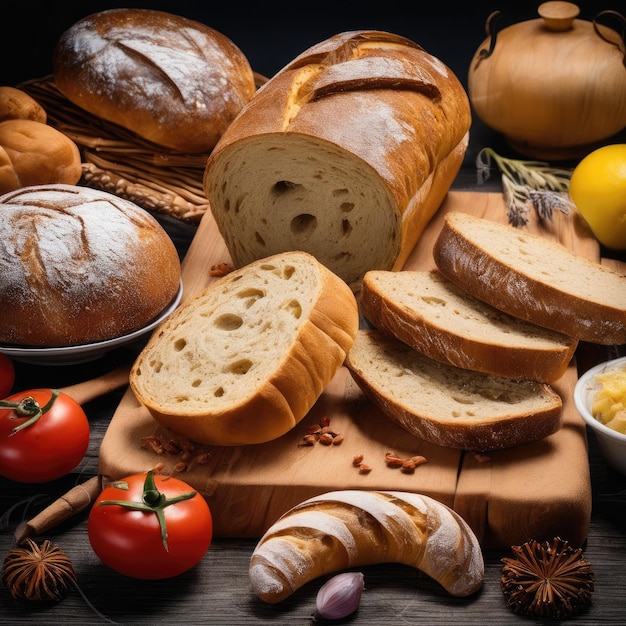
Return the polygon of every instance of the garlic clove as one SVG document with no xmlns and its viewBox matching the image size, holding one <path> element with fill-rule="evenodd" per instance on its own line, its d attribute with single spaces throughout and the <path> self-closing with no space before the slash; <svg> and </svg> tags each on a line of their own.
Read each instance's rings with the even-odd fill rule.
<svg viewBox="0 0 626 626">
<path fill-rule="evenodd" d="M 334 576 L 330 579 L 319 589 L 316 600 L 317 615 L 326 619 L 340 619 L 346 617 L 356 611 L 359 606 L 362 593 L 364 586 L 364 575 L 360 572 L 346 572 Z"/>
</svg>

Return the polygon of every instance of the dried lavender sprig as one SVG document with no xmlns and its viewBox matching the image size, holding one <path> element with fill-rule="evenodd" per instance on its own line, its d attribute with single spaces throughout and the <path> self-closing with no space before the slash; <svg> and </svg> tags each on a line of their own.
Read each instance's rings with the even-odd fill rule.
<svg viewBox="0 0 626 626">
<path fill-rule="evenodd" d="M 514 182 L 536 190 L 568 191 L 571 171 L 565 169 L 552 167 L 549 163 L 543 161 L 514 159 L 503 157 L 487 146 L 477 154 L 476 162 L 479 173 L 479 184 L 488 179 L 493 159 L 500 172 Z"/>
<path fill-rule="evenodd" d="M 507 210 L 507 215 L 509 223 L 516 227 L 520 227 L 525 226 L 528 222 L 528 211 L 529 197 L 528 188 L 516 183 L 504 174 L 502 174 L 503 193 Z"/>
<path fill-rule="evenodd" d="M 509 223 L 517 227 L 525 226 L 528 222 L 528 205 L 532 204 L 541 220 L 552 220 L 554 208 L 568 215 L 571 203 L 566 196 L 569 189 L 570 171 L 564 169 L 551 167 L 547 162 L 506 158 L 498 154 L 492 148 L 483 148 L 478 154 L 476 159 L 478 184 L 483 184 L 491 174 L 492 165 L 494 161 L 501 174 L 504 195 Z"/>
</svg>

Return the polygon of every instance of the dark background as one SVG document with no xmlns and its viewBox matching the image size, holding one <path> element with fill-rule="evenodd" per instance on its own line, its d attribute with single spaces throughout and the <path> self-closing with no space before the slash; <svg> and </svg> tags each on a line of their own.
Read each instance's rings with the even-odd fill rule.
<svg viewBox="0 0 626 626">
<path fill-rule="evenodd" d="M 230 38 L 244 53 L 255 71 L 268 78 L 309 47 L 343 31 L 365 29 L 389 31 L 411 39 L 447 65 L 467 90 L 467 76 L 472 57 L 488 36 L 485 27 L 488 16 L 495 10 L 501 13 L 497 26 L 499 30 L 521 21 L 539 18 L 537 10 L 541 2 L 531 1 L 479 0 L 460 3 L 446 0 L 406 3 L 381 0 L 377 5 L 367 7 L 361 2 L 328 2 L 314 3 L 284 2 L 246 3 L 229 0 L 219 2 L 102 2 L 87 0 L 74 4 L 46 2 L 35 3 L 18 1 L 11 5 L 11 19 L 7 12 L 0 22 L 0 84 L 17 85 L 21 82 L 51 75 L 53 49 L 61 34 L 78 20 L 90 14 L 112 8 L 129 7 L 148 8 L 165 11 L 202 22 Z M 504 138 L 484 125 L 481 120 L 474 116 L 470 133 L 470 144 L 465 156 L 463 169 L 470 185 L 475 183 L 475 160 L 481 148 L 489 146 L 504 156 L 519 157 L 506 143 Z M 579 19 L 592 20 L 599 12 L 612 9 L 626 16 L 626 0 L 582 0 L 576 3 L 580 9 Z M 602 21 L 618 31 L 620 26 L 616 20 Z M 576 163 L 569 162 L 561 164 L 569 168 Z M 457 182 L 462 188 L 466 184 L 463 179 Z"/>
<path fill-rule="evenodd" d="M 159 9 L 200 21 L 229 37 L 247 56 L 254 70 L 268 77 L 310 46 L 341 31 L 360 29 L 386 30 L 410 38 L 449 66 L 465 86 L 467 72 L 472 56 L 485 37 L 485 21 L 494 9 L 503 12 L 499 28 L 519 21 L 536 18 L 539 2 L 508 2 L 503 0 L 464 2 L 437 1 L 402 3 L 382 1 L 366 7 L 361 2 L 286 2 L 246 3 L 229 0 L 219 2 L 99 2 L 87 0 L 75 3 L 11 1 L 11 12 L 5 11 L 0 24 L 0 80 L 2 84 L 15 85 L 21 81 L 44 76 L 51 72 L 51 59 L 53 48 L 61 33 L 81 18 L 92 13 L 115 7 L 138 7 Z M 587 0 L 576 3 L 581 9 L 580 18 L 591 20 L 600 10 L 611 9 L 626 12 L 625 0 Z"/>
</svg>

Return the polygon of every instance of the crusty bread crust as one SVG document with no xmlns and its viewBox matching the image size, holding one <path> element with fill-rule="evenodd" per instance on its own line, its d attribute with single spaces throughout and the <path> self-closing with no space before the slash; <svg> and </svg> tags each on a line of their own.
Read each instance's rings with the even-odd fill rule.
<svg viewBox="0 0 626 626">
<path fill-rule="evenodd" d="M 29 119 L 15 118 L 0 122 L 0 193 L 6 193 L 26 186 L 56 183 L 74 185 L 78 183 L 82 175 L 81 155 L 77 145 L 67 136 L 46 123 Z"/>
<path fill-rule="evenodd" d="M 157 317 L 174 299 L 180 287 L 180 260 L 172 240 L 152 215 L 130 202 L 106 192 L 79 186 L 58 184 L 27 187 L 3 195 L 0 199 L 0 298 L 4 305 L 0 321 L 0 343 L 44 347 L 70 346 L 112 339 L 140 329 Z"/>
<path fill-rule="evenodd" d="M 119 125 L 156 144 L 181 152 L 196 153 L 209 152 L 230 123 L 253 94 L 256 88 L 253 72 L 245 55 L 229 38 L 202 23 L 162 11 L 136 8 L 120 8 L 103 11 L 82 18 L 61 35 L 53 53 L 53 72 L 56 85 L 67 99 L 96 116 Z"/>
<path fill-rule="evenodd" d="M 357 291 L 367 269 L 401 268 L 428 222 L 442 202 L 461 165 L 466 150 L 471 119 L 469 101 L 461 83 L 444 64 L 411 41 L 394 34 L 377 31 L 343 32 L 305 51 L 263 85 L 224 134 L 208 160 L 204 178 L 205 190 L 218 226 L 236 266 L 282 251 L 300 249 L 313 254 Z"/>
<path fill-rule="evenodd" d="M 447 278 L 469 293 L 499 309 L 519 318 L 587 342 L 609 345 L 626 343 L 626 276 L 608 267 L 576 255 L 563 245 L 514 227 L 460 212 L 452 212 L 446 215 L 443 227 L 434 245 L 433 254 L 436 265 Z"/>
<path fill-rule="evenodd" d="M 255 444 L 275 439 L 293 428 L 309 411 L 342 364 L 358 329 L 358 310 L 355 296 L 344 282 L 307 253 L 295 251 L 260 260 L 224 276 L 179 307 L 151 338 L 131 369 L 130 384 L 137 398 L 163 426 L 198 443 L 221 445 Z"/>
<path fill-rule="evenodd" d="M 557 431 L 562 426 L 562 401 L 560 396 L 546 384 L 520 379 L 509 379 L 455 367 L 430 359 L 402 342 L 379 331 L 366 329 L 359 331 L 345 363 L 358 386 L 390 419 L 415 436 L 438 445 L 473 451 L 487 451 L 511 447 L 541 439 Z"/>
<path fill-rule="evenodd" d="M 249 567 L 249 575 L 253 590 L 263 600 L 270 603 L 282 601 L 309 581 L 338 571 L 382 563 L 401 563 L 418 569 L 438 582 L 450 595 L 464 597 L 476 592 L 483 585 L 484 563 L 478 539 L 462 517 L 445 505 L 427 496 L 408 492 L 345 490 L 325 493 L 306 500 L 289 510 L 264 533 L 253 552 Z"/>
<path fill-rule="evenodd" d="M 510 378 L 524 378 L 541 382 L 554 382 L 565 372 L 578 344 L 577 340 L 508 315 L 468 294 L 449 281 L 438 271 L 395 271 L 374 270 L 366 273 L 359 296 L 362 313 L 373 326 L 395 337 L 431 358 L 454 366 Z"/>
</svg>

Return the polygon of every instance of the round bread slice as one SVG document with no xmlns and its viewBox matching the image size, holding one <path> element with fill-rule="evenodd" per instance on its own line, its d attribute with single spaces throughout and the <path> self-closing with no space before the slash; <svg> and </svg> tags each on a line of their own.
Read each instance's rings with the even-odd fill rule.
<svg viewBox="0 0 626 626">
<path fill-rule="evenodd" d="M 563 245 L 520 229 L 461 212 L 450 212 L 445 217 L 444 224 L 434 245 L 433 254 L 436 265 L 447 278 L 475 297 L 503 311 L 525 320 L 587 342 L 608 345 L 620 345 L 626 343 L 626 276 L 612 269 L 575 254 Z"/>
<path fill-rule="evenodd" d="M 455 367 L 431 359 L 396 339 L 376 330 L 360 330 L 346 359 L 346 364 L 357 385 L 383 412 L 387 417 L 413 435 L 438 445 L 464 450 L 487 451 L 512 447 L 541 439 L 559 430 L 562 424 L 562 399 L 549 385 L 534 381 L 509 379 Z"/>
<path fill-rule="evenodd" d="M 565 372 L 578 344 L 577 340 L 570 337 L 511 316 L 475 298 L 449 281 L 438 270 L 397 272 L 380 270 L 372 270 L 365 275 L 360 295 L 361 310 L 368 321 L 378 329 L 391 335 L 433 359 L 459 367 L 510 378 L 523 378 L 544 382 L 554 382 Z"/>
<path fill-rule="evenodd" d="M 359 319 L 356 298 L 348 285 L 308 253 L 293 251 L 261 259 L 226 275 L 186 302 L 159 327 L 137 359 L 130 372 L 130 385 L 140 403 L 146 406 L 157 422 L 174 432 L 202 444 L 233 445 L 262 443 L 279 437 L 295 426 L 308 412 L 342 364 L 358 330 Z"/>
</svg>

